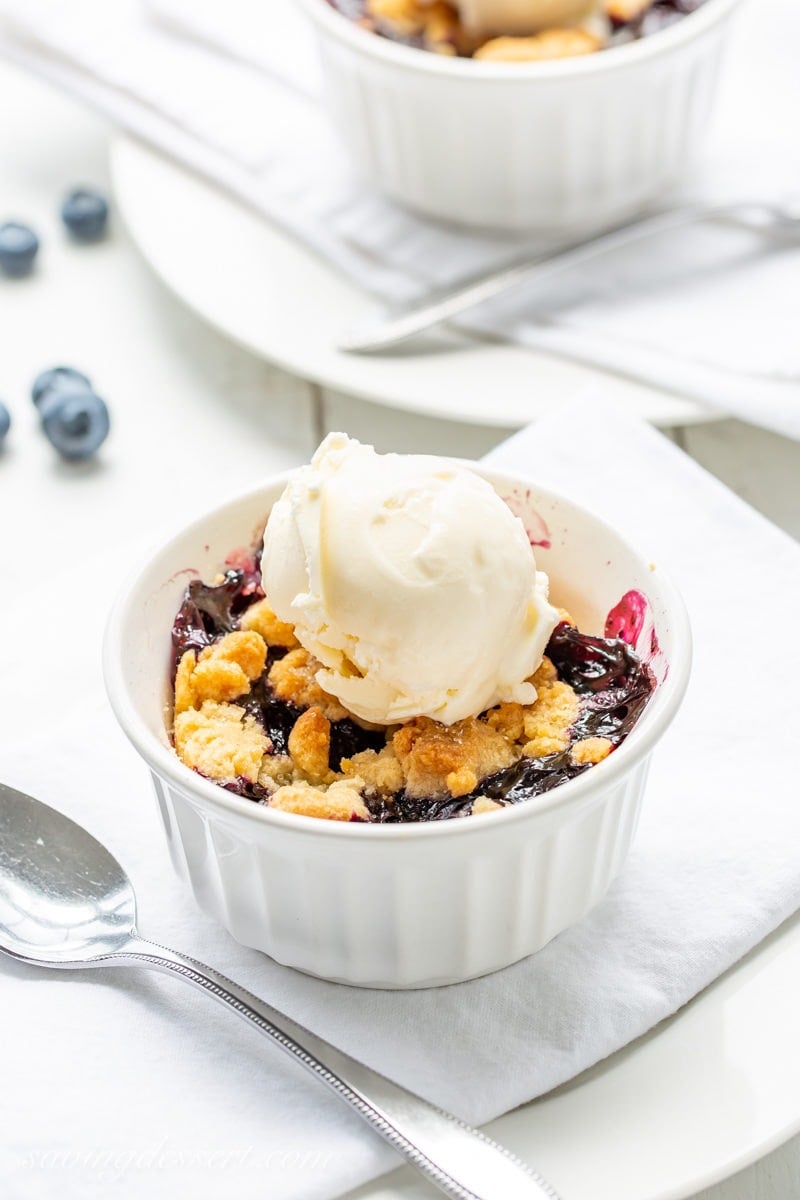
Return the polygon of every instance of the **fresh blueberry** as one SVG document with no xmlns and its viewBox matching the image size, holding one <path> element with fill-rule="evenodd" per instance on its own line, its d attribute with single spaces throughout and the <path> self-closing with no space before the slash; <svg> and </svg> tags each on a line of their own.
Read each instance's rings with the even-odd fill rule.
<svg viewBox="0 0 800 1200">
<path fill-rule="evenodd" d="M 9 431 L 11 424 L 11 419 L 10 414 L 6 406 L 0 400 L 0 447 L 1 447 Z"/>
<path fill-rule="evenodd" d="M 44 431 L 50 442 L 64 458 L 75 460 L 85 459 L 93 455 L 107 437 L 110 426 L 108 410 L 103 400 L 88 390 L 52 391 L 46 394 L 39 409 Z"/>
<path fill-rule="evenodd" d="M 91 391 L 91 382 L 87 376 L 73 368 L 65 366 L 59 366 L 40 373 L 33 382 L 31 394 L 34 405 L 39 408 L 45 395 L 52 391 Z"/>
<path fill-rule="evenodd" d="M 7 276 L 18 277 L 26 275 L 31 271 L 39 248 L 39 239 L 31 228 L 21 223 L 12 221 L 0 224 L 0 268 Z"/>
<path fill-rule="evenodd" d="M 106 231 L 108 221 L 109 207 L 106 198 L 98 191 L 87 188 L 75 188 L 66 195 L 61 205 L 61 219 L 72 236 L 80 242 L 93 242 L 102 238 Z"/>
</svg>

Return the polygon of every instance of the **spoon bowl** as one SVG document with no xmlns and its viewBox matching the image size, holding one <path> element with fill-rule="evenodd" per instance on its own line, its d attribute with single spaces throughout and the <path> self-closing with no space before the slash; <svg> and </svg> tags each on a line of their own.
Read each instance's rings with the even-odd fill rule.
<svg viewBox="0 0 800 1200">
<path fill-rule="evenodd" d="M 19 960 L 49 964 L 84 963 L 120 950 L 130 942 L 135 926 L 135 895 L 125 872 L 111 853 L 83 828 L 49 806 L 0 783 L 0 948 Z"/>
</svg>

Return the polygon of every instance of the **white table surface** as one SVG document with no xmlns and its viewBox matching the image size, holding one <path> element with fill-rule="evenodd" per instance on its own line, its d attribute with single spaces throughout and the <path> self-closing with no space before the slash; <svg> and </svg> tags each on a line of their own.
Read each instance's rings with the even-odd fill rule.
<svg viewBox="0 0 800 1200">
<path fill-rule="evenodd" d="M 34 223 L 43 241 L 38 270 L 32 279 L 0 283 L 0 396 L 11 410 L 14 426 L 0 460 L 0 581 L 4 599 L 27 587 L 45 586 L 48 577 L 104 549 L 109 571 L 120 571 L 138 547 L 158 538 L 162 528 L 178 524 L 201 505 L 211 507 L 219 497 L 279 469 L 304 461 L 325 431 L 338 427 L 383 449 L 418 450 L 480 456 L 504 437 L 506 430 L 456 424 L 402 413 L 322 390 L 258 360 L 214 332 L 180 306 L 153 277 L 117 222 L 107 243 L 83 249 L 66 242 L 57 216 L 61 193 L 76 183 L 107 185 L 108 129 L 103 123 L 57 94 L 5 67 L 0 68 L 0 221 L 16 217 Z M 671 432 L 684 448 L 747 500 L 796 536 L 800 536 L 800 445 L 730 420 Z M 112 408 L 113 434 L 96 462 L 75 467 L 61 464 L 39 431 L 29 395 L 30 382 L 39 370 L 63 362 L 87 371 Z M 800 1137 L 732 1179 L 700 1194 L 696 1200 L 791 1200 L 800 1194 Z"/>
</svg>

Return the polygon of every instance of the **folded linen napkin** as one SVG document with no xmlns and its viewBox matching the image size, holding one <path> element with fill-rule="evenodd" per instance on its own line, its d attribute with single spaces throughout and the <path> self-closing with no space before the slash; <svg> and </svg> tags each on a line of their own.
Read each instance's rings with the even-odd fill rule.
<svg viewBox="0 0 800 1200">
<path fill-rule="evenodd" d="M 593 399 L 514 436 L 489 457 L 499 467 L 522 471 L 594 508 L 671 570 L 687 597 L 696 643 L 694 674 L 684 706 L 654 759 L 640 830 L 628 864 L 602 904 L 536 956 L 485 979 L 430 992 L 390 993 L 351 989 L 302 976 L 242 947 L 197 911 L 171 872 L 144 768 L 115 726 L 103 697 L 99 663 L 100 631 L 113 579 L 87 597 L 74 580 L 53 581 L 63 627 L 71 631 L 54 656 L 48 639 L 19 638 L 3 652 L 5 687 L 0 690 L 0 778 L 68 812 L 104 840 L 127 868 L 139 893 L 143 933 L 211 963 L 344 1049 L 462 1117 L 479 1124 L 559 1084 L 641 1034 L 675 1011 L 800 906 L 800 811 L 793 786 L 798 645 L 795 631 L 800 564 L 799 548 L 659 435 Z M 0 1047 L 4 1075 L 0 1190 L 13 1200 L 105 1196 L 112 1182 L 117 1197 L 192 1195 L 197 1200 L 216 1200 L 220 1194 L 275 1200 L 326 1200 L 394 1165 L 394 1156 L 323 1089 L 203 997 L 160 977 L 118 970 L 61 976 L 0 961 Z M 34 629 L 53 618 L 48 594 L 5 616 L 9 628 Z"/>
<path fill-rule="evenodd" d="M 103 0 L 0 0 L 0 52 L 78 95 L 169 154 L 223 184 L 388 304 L 402 303 L 536 249 L 536 244 L 447 229 L 408 214 L 374 193 L 355 175 L 317 100 L 320 82 L 309 31 L 290 0 L 231 0 L 223 6 L 204 0 L 130 0 L 110 6 Z M 800 302 L 800 247 L 782 247 L 746 231 L 702 226 L 604 259 L 542 287 L 528 286 L 461 319 L 463 328 L 482 336 L 509 339 L 648 380 L 793 437 L 800 437 L 800 346 L 793 321 Z M 693 199 L 782 198 L 796 191 L 797 153 L 784 117 L 800 103 L 794 48 L 800 38 L 800 10 L 792 0 L 764 0 L 744 13 L 707 162 L 692 184 Z"/>
</svg>

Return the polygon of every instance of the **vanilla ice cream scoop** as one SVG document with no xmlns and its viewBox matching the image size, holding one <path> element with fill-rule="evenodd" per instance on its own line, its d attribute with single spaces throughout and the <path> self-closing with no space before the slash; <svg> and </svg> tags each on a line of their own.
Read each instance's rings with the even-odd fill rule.
<svg viewBox="0 0 800 1200">
<path fill-rule="evenodd" d="M 598 0 L 456 0 L 461 18 L 467 28 L 473 31 L 490 35 L 502 34 L 515 35 L 533 34 L 545 29 L 570 25 L 592 15 L 599 7 Z"/>
<path fill-rule="evenodd" d="M 297 471 L 272 509 L 265 532 L 262 562 L 264 592 L 279 618 L 294 625 L 299 642 L 322 663 L 316 680 L 356 716 L 371 723 L 392 724 L 423 714 L 449 724 L 503 701 L 533 702 L 537 693 L 528 679 L 539 665 L 558 616 L 547 600 L 548 580 L 538 569 L 523 525 L 487 482 L 462 465 L 432 456 L 382 455 L 342 434 L 330 434 L 318 449 L 310 465 Z"/>
</svg>

